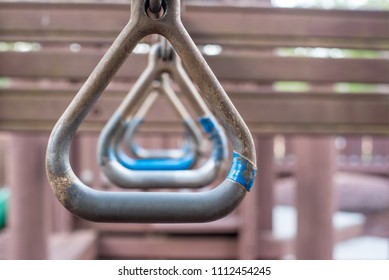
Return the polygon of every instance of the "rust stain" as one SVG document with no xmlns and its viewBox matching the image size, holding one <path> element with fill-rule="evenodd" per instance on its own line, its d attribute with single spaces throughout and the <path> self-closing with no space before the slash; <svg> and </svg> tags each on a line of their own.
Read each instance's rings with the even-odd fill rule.
<svg viewBox="0 0 389 280">
<path fill-rule="evenodd" d="M 68 176 L 64 175 L 57 175 L 50 173 L 49 173 L 48 177 L 50 185 L 56 197 L 62 205 L 65 205 L 68 195 L 67 191 L 70 186 L 71 186 L 72 182 L 70 178 Z"/>
</svg>

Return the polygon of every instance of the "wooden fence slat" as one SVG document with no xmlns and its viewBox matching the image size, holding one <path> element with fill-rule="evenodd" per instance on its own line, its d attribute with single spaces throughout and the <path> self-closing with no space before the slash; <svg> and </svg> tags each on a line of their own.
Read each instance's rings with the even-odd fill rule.
<svg viewBox="0 0 389 280">
<path fill-rule="evenodd" d="M 233 7 L 213 5 L 206 5 L 189 4 L 185 6 L 184 22 L 190 33 L 197 43 L 215 43 L 252 46 L 309 46 L 387 49 L 389 44 L 387 33 L 387 21 L 388 13 L 381 11 L 327 11 L 323 10 L 237 7 Z M 84 42 L 112 42 L 129 18 L 129 5 L 121 3 L 112 4 L 102 3 L 77 4 L 73 3 L 25 3 L 0 3 L 0 39 L 5 40 L 20 40 Z M 103 9 L 105 16 L 100 17 Z"/>
<path fill-rule="evenodd" d="M 67 233 L 55 234 L 51 236 L 49 244 L 50 244 L 49 257 L 50 260 L 92 260 L 97 258 L 97 251 L 98 235 L 95 231 L 86 229 L 88 230 L 78 230 L 71 232 Z"/>
<path fill-rule="evenodd" d="M 299 93 L 277 93 L 259 94 L 239 92 L 230 92 L 229 94 L 233 102 L 253 132 L 279 133 L 298 132 L 325 133 L 388 134 L 389 116 L 389 95 L 381 94 L 321 94 Z M 39 93 L 28 94 L 13 92 L 7 93 L 7 89 L 0 89 L 0 129 L 30 129 L 50 130 L 59 117 L 71 101 L 71 94 L 65 91 L 47 97 L 47 89 Z M 119 95 L 108 90 L 97 103 L 95 109 L 87 117 L 83 129 L 95 131 L 100 130 L 105 123 L 120 103 L 125 93 Z M 181 127 L 179 120 L 170 110 L 166 110 L 157 99 L 155 107 L 167 113 L 162 115 L 152 109 L 147 116 L 148 122 L 141 127 L 145 130 L 155 128 L 180 131 Z"/>
<path fill-rule="evenodd" d="M 333 82 L 388 83 L 389 71 L 389 63 L 387 59 L 341 59 L 319 58 L 291 57 L 266 56 L 251 54 L 225 54 L 218 56 L 205 56 L 207 61 L 219 80 L 225 80 L 245 82 L 257 82 L 266 83 L 278 81 Z M 22 52 L 0 52 L 0 59 L 2 63 L 0 69 L 0 75 L 8 77 L 38 78 L 42 77 L 53 78 L 66 78 L 78 81 L 86 79 L 103 56 L 103 52 L 91 51 L 82 51 L 77 53 L 53 51 Z M 116 79 L 133 80 L 137 79 L 146 65 L 146 55 L 131 54 L 115 76 Z"/>
<path fill-rule="evenodd" d="M 177 236 L 162 235 L 148 236 L 112 236 L 106 235 L 99 238 L 99 256 L 106 258 L 112 257 L 115 258 L 138 259 L 157 259 L 161 258 L 168 259 L 234 259 L 238 258 L 237 249 L 238 244 L 234 236 L 210 236 L 205 238 L 201 236 L 187 236 L 183 235 Z M 265 236 L 258 236 L 258 255 L 262 256 L 266 259 L 273 259 L 281 255 L 285 254 L 290 242 L 286 240 L 282 242 L 275 240 L 270 234 Z"/>
<path fill-rule="evenodd" d="M 237 234 L 240 225 L 239 218 L 235 215 L 230 215 L 222 219 L 210 223 L 198 224 L 117 224 L 95 223 L 90 222 L 78 219 L 77 222 L 77 226 L 81 227 L 85 227 L 97 230 L 103 233 L 123 233 L 127 232 L 138 233 L 148 233 L 193 234 L 208 234 L 212 235 L 219 234 Z"/>
<path fill-rule="evenodd" d="M 122 237 L 104 236 L 99 239 L 99 255 L 105 257 L 110 257 L 134 259 L 142 259 L 146 258 L 156 259 L 160 258 L 171 259 L 236 259 L 237 244 L 234 237 L 201 238 L 197 237 L 156 237 Z"/>
</svg>

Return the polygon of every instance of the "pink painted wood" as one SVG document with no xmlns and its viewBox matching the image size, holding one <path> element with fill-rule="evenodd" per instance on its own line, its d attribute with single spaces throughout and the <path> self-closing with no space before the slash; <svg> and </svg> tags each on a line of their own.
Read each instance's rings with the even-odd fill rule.
<svg viewBox="0 0 389 280">
<path fill-rule="evenodd" d="M 8 252 L 9 259 L 46 259 L 48 255 L 48 247 L 47 243 L 48 239 L 47 213 L 45 197 L 45 172 L 44 159 L 46 146 L 41 144 L 45 136 L 38 133 L 13 133 L 10 140 L 12 144 L 9 149 L 8 174 L 9 176 L 8 181 L 11 188 L 10 215 L 9 232 L 10 236 Z"/>
</svg>

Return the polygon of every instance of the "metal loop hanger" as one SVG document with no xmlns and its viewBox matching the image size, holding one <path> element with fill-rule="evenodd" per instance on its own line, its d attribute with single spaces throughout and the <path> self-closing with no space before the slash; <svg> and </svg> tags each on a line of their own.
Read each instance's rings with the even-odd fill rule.
<svg viewBox="0 0 389 280">
<path fill-rule="evenodd" d="M 113 138 L 111 142 L 112 146 L 110 147 L 106 147 L 113 151 L 108 151 L 109 154 L 113 153 L 118 161 L 125 167 L 132 170 L 184 170 L 188 169 L 196 163 L 198 155 L 197 149 L 202 141 L 202 137 L 201 133 L 190 116 L 177 97 L 174 92 L 165 92 L 169 89 L 168 80 L 162 76 L 162 81 L 152 81 L 149 91 L 151 92 L 150 98 L 155 99 L 155 93 L 158 95 L 166 95 L 179 115 L 183 118 L 184 124 L 192 139 L 194 149 L 190 150 L 180 158 L 162 158 L 136 159 L 129 157 L 121 144 L 123 139 L 126 143 L 128 139 L 123 137 L 128 127 L 135 126 L 130 124 L 133 123 L 138 124 L 143 120 L 134 118 L 130 120 L 121 119 L 122 127 L 117 137 Z M 108 135 L 105 131 L 110 129 L 108 121 L 107 126 L 103 129 L 99 139 L 99 143 L 106 143 L 106 139 L 102 139 Z M 150 102 L 146 103 L 147 108 L 140 107 L 140 113 L 143 115 L 147 110 L 149 108 Z M 98 157 L 105 153 L 99 150 L 104 146 L 99 145 Z M 128 95 L 136 94 L 135 92 L 131 91 Z"/>
<path fill-rule="evenodd" d="M 140 107 L 134 118 L 128 120 L 122 119 L 122 133 L 115 140 L 115 145 L 109 149 L 115 149 L 114 153 L 120 163 L 127 168 L 134 170 L 181 170 L 188 169 L 196 164 L 200 148 L 199 146 L 203 143 L 202 136 L 200 131 L 181 102 L 170 87 L 168 77 L 162 77 L 161 81 L 157 81 L 152 82 L 149 90 L 150 92 L 144 103 Z M 128 146 L 130 146 L 129 142 L 131 142 L 135 133 L 137 127 L 142 123 L 144 114 L 146 113 L 158 95 L 166 95 L 179 116 L 183 119 L 183 123 L 190 140 L 187 146 L 186 151 L 180 158 L 173 158 L 169 157 L 168 151 L 165 151 L 166 156 L 157 158 L 137 159 L 131 158 L 123 148 L 122 142 Z M 105 142 L 102 138 L 106 136 L 105 130 L 110 129 L 107 124 L 100 135 L 99 142 Z M 130 91 L 129 96 L 137 93 Z M 101 150 L 97 154 L 102 155 Z M 127 137 L 122 136 L 128 134 Z M 173 152 L 178 150 L 172 150 Z M 165 150 L 160 150 L 161 152 Z"/>
<path fill-rule="evenodd" d="M 118 135 L 116 143 L 112 142 L 113 146 L 109 148 L 114 149 L 117 160 L 125 167 L 132 170 L 185 170 L 190 168 L 196 164 L 199 153 L 199 146 L 202 142 L 202 137 L 201 133 L 180 102 L 177 97 L 173 99 L 168 95 L 170 101 L 178 110 L 181 117 L 185 118 L 183 123 L 190 137 L 187 137 L 188 143 L 186 147 L 186 152 L 182 151 L 182 157 L 170 157 L 169 153 L 176 153 L 177 155 L 178 150 L 159 150 L 161 156 L 164 151 L 165 153 L 165 157 L 158 157 L 160 158 L 151 157 L 144 159 L 134 159 L 128 156 L 120 142 L 121 139 L 128 147 L 132 141 L 136 131 L 136 129 L 142 122 L 143 118 L 135 118 L 126 122 L 122 131 L 123 133 Z M 161 92 L 165 92 L 164 87 L 158 82 L 156 87 L 161 95 Z M 153 150 L 143 150 L 146 152 L 153 153 Z M 185 110 L 180 111 L 181 107 Z M 101 155 L 100 151 L 98 154 Z"/>
<path fill-rule="evenodd" d="M 217 122 L 202 100 L 198 92 L 182 67 L 173 50 L 171 50 L 170 59 L 164 62 L 160 59 L 160 44 L 156 44 L 151 48 L 149 56 L 149 63 L 145 70 L 134 85 L 131 92 L 120 105 L 101 132 L 98 145 L 98 159 L 102 170 L 109 180 L 120 187 L 127 188 L 199 188 L 208 185 L 214 181 L 217 176 L 222 164 L 227 157 L 227 141 L 223 130 Z M 138 105 L 133 101 L 138 100 L 138 96 L 144 96 L 144 89 L 164 73 L 169 73 L 174 80 L 178 82 L 183 90 L 187 95 L 195 109 L 201 116 L 200 123 L 212 143 L 212 150 L 211 157 L 200 168 L 191 170 L 155 170 L 147 171 L 131 169 L 131 165 L 125 164 L 131 160 L 123 158 L 125 154 L 120 152 L 120 141 L 123 137 L 123 119 L 132 112 L 128 111 Z"/>
<path fill-rule="evenodd" d="M 195 152 L 195 155 L 201 155 L 202 153 L 197 147 L 193 147 L 194 145 L 193 141 L 188 136 L 189 132 L 184 132 L 184 140 L 182 148 L 156 149 L 147 149 L 136 143 L 134 138 L 140 125 L 143 123 L 143 119 L 136 116 L 133 120 L 129 122 L 124 133 L 124 142 L 127 148 L 136 158 L 143 159 L 167 159 L 165 158 L 175 159 L 182 158 L 191 153 Z"/>
<path fill-rule="evenodd" d="M 249 130 L 187 32 L 180 21 L 180 0 L 162 0 L 163 14 L 159 19 L 152 19 L 146 14 L 150 2 L 141 0 L 131 0 L 131 16 L 130 20 L 88 78 L 75 97 L 56 124 L 49 139 L 46 157 L 46 168 L 49 182 L 58 200 L 72 213 L 87 220 L 103 222 L 149 222 L 166 223 L 189 222 L 206 222 L 218 219 L 228 214 L 240 203 L 252 186 L 256 172 L 256 159 L 254 143 Z M 139 41 L 145 36 L 154 33 L 160 34 L 168 39 L 188 70 L 191 78 L 198 86 L 203 97 L 211 107 L 213 111 L 225 129 L 232 143 L 233 150 L 233 159 L 228 176 L 222 183 L 213 189 L 205 192 L 187 193 L 141 192 L 111 192 L 95 190 L 81 182 L 79 178 L 75 175 L 69 161 L 69 148 L 75 133 L 94 104 L 122 64 Z"/>
<path fill-rule="evenodd" d="M 127 148 L 134 155 L 139 158 L 181 158 L 191 152 L 195 152 L 198 155 L 202 155 L 204 148 L 204 142 L 200 131 L 193 121 L 189 114 L 173 90 L 168 74 L 163 74 L 161 78 L 161 83 L 163 91 L 164 91 L 176 110 L 178 114 L 184 120 L 183 123 L 186 129 L 184 146 L 180 149 L 146 149 L 134 142 L 134 137 L 139 126 L 142 123 L 145 116 L 158 95 L 151 93 L 150 94 L 138 110 L 138 111 L 127 127 L 124 136 L 124 141 Z"/>
<path fill-rule="evenodd" d="M 176 159 L 183 158 L 191 154 L 194 159 L 192 165 L 194 165 L 198 156 L 201 155 L 204 146 L 202 135 L 199 129 L 177 96 L 173 89 L 168 74 L 163 74 L 157 88 L 159 90 L 150 92 L 146 99 L 140 107 L 132 119 L 126 122 L 125 126 L 126 126 L 123 138 L 124 143 L 129 151 L 138 158 L 145 159 Z M 143 122 L 146 114 L 158 96 L 160 96 L 160 90 L 167 97 L 178 115 L 182 118 L 184 126 L 186 129 L 184 146 L 180 149 L 146 149 L 134 142 L 134 138 L 138 128 Z"/>
</svg>

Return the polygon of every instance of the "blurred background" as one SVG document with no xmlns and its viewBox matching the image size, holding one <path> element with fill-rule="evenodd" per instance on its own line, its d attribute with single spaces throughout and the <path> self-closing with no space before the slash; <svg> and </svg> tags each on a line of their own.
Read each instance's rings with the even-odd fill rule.
<svg viewBox="0 0 389 280">
<path fill-rule="evenodd" d="M 249 127 L 256 144 L 258 172 L 254 187 L 237 210 L 227 217 L 215 222 L 202 224 L 104 224 L 88 222 L 72 215 L 59 204 L 47 182 L 44 163 L 48 136 L 55 123 L 113 41 L 128 21 L 130 10 L 129 0 L 72 0 L 8 1 L 0 0 L 0 259 L 374 259 L 389 259 L 389 0 L 183 0 L 182 21 Z M 100 171 L 96 157 L 96 145 L 100 131 L 145 67 L 152 38 L 146 37 L 136 48 L 89 114 L 73 142 L 71 154 L 72 167 L 83 182 L 96 189 L 114 191 L 119 190 Z M 148 148 L 179 148 L 183 141 L 182 127 L 164 100 L 157 100 L 136 137 L 137 142 Z M 204 189 L 217 185 L 228 173 L 225 167 L 216 182 Z"/>
</svg>

